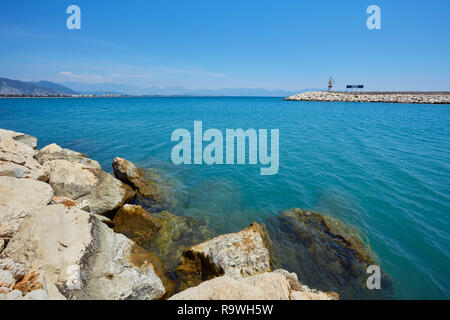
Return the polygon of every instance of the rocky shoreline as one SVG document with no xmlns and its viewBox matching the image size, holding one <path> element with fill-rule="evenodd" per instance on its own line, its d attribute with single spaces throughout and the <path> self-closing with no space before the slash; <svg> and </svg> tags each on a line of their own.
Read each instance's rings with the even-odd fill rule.
<svg viewBox="0 0 450 320">
<path fill-rule="evenodd" d="M 274 245 L 264 225 L 256 223 L 241 231 L 212 237 L 206 226 L 188 217 L 178 216 L 166 210 L 164 203 L 171 201 L 156 182 L 146 177 L 144 172 L 129 161 L 116 157 L 112 165 L 114 176 L 102 170 L 98 162 L 80 153 L 52 144 L 36 151 L 37 139 L 26 134 L 0 129 L 0 300 L 81 299 L 136 299 L 140 300 L 171 299 L 236 299 L 331 300 L 339 298 L 339 294 L 326 288 L 322 291 L 309 288 L 299 280 L 296 273 L 287 271 L 274 261 Z M 361 249 L 347 241 L 338 248 L 337 255 L 349 255 L 348 260 L 364 261 Z M 139 203 L 150 203 L 151 211 L 145 209 Z M 343 273 L 354 272 L 355 266 L 351 265 Z M 329 229 L 317 229 L 316 233 L 330 233 Z M 366 265 L 356 265 L 361 271 Z M 321 215 L 314 217 L 321 221 Z M 337 236 L 329 241 L 336 241 Z"/>
<path fill-rule="evenodd" d="M 305 92 L 288 97 L 283 100 L 292 101 L 317 101 L 340 102 L 367 102 L 390 103 L 428 104 L 450 104 L 450 92 L 347 92 L 310 91 L 312 92 Z"/>
</svg>

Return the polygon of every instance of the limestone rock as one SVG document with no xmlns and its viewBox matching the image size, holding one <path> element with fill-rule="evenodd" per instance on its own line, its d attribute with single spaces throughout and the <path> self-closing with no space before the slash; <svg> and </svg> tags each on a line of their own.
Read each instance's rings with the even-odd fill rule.
<svg viewBox="0 0 450 320">
<path fill-rule="evenodd" d="M 78 208 L 97 214 L 104 214 L 114 210 L 120 207 L 127 201 L 133 197 L 134 193 L 131 188 L 102 170 L 91 163 L 87 165 L 83 162 L 72 162 L 62 159 L 44 161 L 44 164 L 50 176 L 49 183 L 53 188 L 57 197 L 67 197 L 74 200 Z"/>
<path fill-rule="evenodd" d="M 44 168 L 34 159 L 36 152 L 33 148 L 25 144 L 12 139 L 2 139 L 0 142 L 0 175 L 12 176 L 24 178 L 31 178 L 42 181 L 48 181 L 48 175 Z"/>
<path fill-rule="evenodd" d="M 325 293 L 311 290 L 301 291 L 293 291 L 288 280 L 282 274 L 267 272 L 244 278 L 233 278 L 226 275 L 206 281 L 197 286 L 185 290 L 171 297 L 170 300 L 320 300 L 330 300 L 335 298 Z"/>
<path fill-rule="evenodd" d="M 42 272 L 25 270 L 25 267 L 21 264 L 17 263 L 10 259 L 0 259 L 0 300 L 43 300 L 48 299 L 48 294 L 46 288 L 46 283 L 44 274 Z"/>
<path fill-rule="evenodd" d="M 44 271 L 46 276 L 49 299 L 158 299 L 164 295 L 165 290 L 160 279 L 156 273 L 150 256 L 136 260 L 134 254 L 136 245 L 124 236 L 120 234 L 116 234 L 94 215 L 75 208 L 60 204 L 48 206 L 27 216 L 20 227 L 1 255 L 23 264 L 28 269 Z"/>
<path fill-rule="evenodd" d="M 69 149 L 61 148 L 58 144 L 53 143 L 53 144 L 48 145 L 43 148 L 37 153 L 36 158 L 39 162 L 39 163 L 43 164 L 48 161 L 55 160 L 65 160 L 72 163 L 78 163 L 83 165 L 84 167 L 101 169 L 100 164 L 96 161 L 88 158 L 84 155 L 78 152 L 73 151 Z"/>
<path fill-rule="evenodd" d="M 51 200 L 53 196 L 53 189 L 46 183 L 30 179 L 19 179 L 11 177 L 0 177 L 0 238 L 11 238 L 18 229 L 24 218 L 30 213 L 34 212 L 35 209 L 46 206 Z"/>
<path fill-rule="evenodd" d="M 116 157 L 112 165 L 114 172 L 115 177 L 127 184 L 131 186 L 141 194 L 144 196 L 157 200 L 159 197 L 158 191 L 156 186 L 148 180 L 145 177 L 142 171 L 136 167 L 133 163 L 125 159 L 120 158 Z"/>
<path fill-rule="evenodd" d="M 32 136 L 17 132 L 12 131 L 10 130 L 0 129 L 0 140 L 8 139 L 9 140 L 14 140 L 22 143 L 32 148 L 32 149 L 36 149 L 37 143 L 37 138 Z"/>
<path fill-rule="evenodd" d="M 185 249 L 181 259 L 183 264 L 179 269 L 183 271 L 201 274 L 203 279 L 206 279 L 215 276 L 226 275 L 233 278 L 251 276 L 256 274 L 270 271 L 270 263 L 269 252 L 265 244 L 265 235 L 260 224 L 254 223 L 251 226 L 239 232 L 222 235 L 202 243 Z"/>
<path fill-rule="evenodd" d="M 0 176 L 8 176 L 17 178 L 21 178 L 25 173 L 28 169 L 24 166 L 9 162 L 0 161 Z"/>
</svg>

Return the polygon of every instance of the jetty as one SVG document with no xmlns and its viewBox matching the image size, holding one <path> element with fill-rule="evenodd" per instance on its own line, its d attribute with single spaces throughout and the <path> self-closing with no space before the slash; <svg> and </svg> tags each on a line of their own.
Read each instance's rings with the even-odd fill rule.
<svg viewBox="0 0 450 320">
<path fill-rule="evenodd" d="M 390 103 L 400 103 L 423 104 L 450 104 L 450 91 L 438 92 L 341 92 L 319 91 L 311 91 L 300 93 L 286 98 L 283 100 L 296 101 L 317 101 L 340 102 L 367 102 Z"/>
</svg>

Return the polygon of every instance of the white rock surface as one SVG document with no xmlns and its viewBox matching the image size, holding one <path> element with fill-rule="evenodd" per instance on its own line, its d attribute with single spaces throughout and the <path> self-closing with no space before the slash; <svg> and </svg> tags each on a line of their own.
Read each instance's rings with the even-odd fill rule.
<svg viewBox="0 0 450 320">
<path fill-rule="evenodd" d="M 181 259 L 183 264 L 180 268 L 180 270 L 202 273 L 206 276 L 215 275 L 226 275 L 233 278 L 251 276 L 256 274 L 270 271 L 270 261 L 269 252 L 264 243 L 264 233 L 260 225 L 254 222 L 251 226 L 239 232 L 222 235 L 197 245 L 185 249 Z"/>
<path fill-rule="evenodd" d="M 47 184 L 43 182 L 31 179 L 19 179 L 11 177 L 0 177 L 0 238 L 11 238 L 18 229 L 24 218 L 38 208 L 44 207 L 51 202 L 53 195 L 53 189 Z"/>
<path fill-rule="evenodd" d="M 37 180 L 46 181 L 48 180 L 48 175 L 44 168 L 34 159 L 36 152 L 33 148 L 28 145 L 12 139 L 2 139 L 0 142 L 0 175 L 12 176 L 24 178 L 32 178 Z"/>
<path fill-rule="evenodd" d="M 45 272 L 50 299 L 157 299 L 162 297 L 165 291 L 160 279 L 155 273 L 153 265 L 149 262 L 140 266 L 132 265 L 132 249 L 134 244 L 123 235 L 116 234 L 101 221 L 93 215 L 77 209 L 60 204 L 48 206 L 26 217 L 18 230 L 1 255 L 23 264 L 28 269 L 37 269 Z"/>
<path fill-rule="evenodd" d="M 36 149 L 37 143 L 37 138 L 33 137 L 34 136 L 27 135 L 22 133 L 9 130 L 1 129 L 0 130 L 0 140 L 6 140 L 4 139 L 10 140 L 14 140 L 22 143 L 34 149 Z"/>
<path fill-rule="evenodd" d="M 117 209 L 134 196 L 134 193 L 131 188 L 109 174 L 103 171 L 97 161 L 87 158 L 81 154 L 67 149 L 63 149 L 55 144 L 52 144 L 40 150 L 36 157 L 45 168 L 49 175 L 49 184 L 53 187 L 56 196 L 63 197 L 67 197 L 75 201 L 77 208 L 96 214 L 104 214 Z"/>
<path fill-rule="evenodd" d="M 170 300 L 330 300 L 335 298 L 323 292 L 311 290 L 305 286 L 298 291 L 294 291 L 289 281 L 282 273 L 270 273 L 268 272 L 244 278 L 232 278 L 226 275 L 206 281 L 197 286 L 185 290 L 171 297 Z"/>
</svg>

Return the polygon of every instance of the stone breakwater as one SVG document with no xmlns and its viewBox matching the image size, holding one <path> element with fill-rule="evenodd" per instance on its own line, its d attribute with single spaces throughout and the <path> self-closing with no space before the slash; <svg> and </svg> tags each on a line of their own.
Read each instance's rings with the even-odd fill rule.
<svg viewBox="0 0 450 320">
<path fill-rule="evenodd" d="M 377 92 L 355 93 L 317 91 L 310 92 L 305 92 L 285 98 L 285 100 L 294 101 L 318 101 L 341 102 L 367 102 L 390 103 L 401 103 L 424 104 L 450 104 L 450 92 Z"/>
<path fill-rule="evenodd" d="M 208 234 L 200 224 L 187 217 L 178 216 L 166 210 L 149 212 L 139 205 L 129 203 L 151 203 L 150 208 L 162 208 L 170 201 L 155 181 L 146 177 L 144 172 L 125 159 L 115 158 L 113 164 L 114 176 L 102 170 L 98 162 L 74 151 L 52 144 L 36 151 L 37 138 L 21 133 L 0 129 L 0 300 L 81 299 L 179 299 L 240 299 L 327 300 L 339 298 L 337 293 L 312 289 L 300 282 L 296 274 L 282 269 L 273 270 L 268 236 L 263 226 L 256 223 L 241 231 L 216 237 L 205 241 Z M 184 283 L 176 286 L 168 276 L 167 268 L 173 270 Z M 187 248 L 177 240 L 186 238 L 192 243 Z"/>
</svg>

